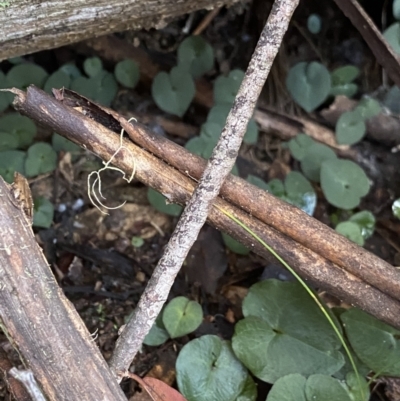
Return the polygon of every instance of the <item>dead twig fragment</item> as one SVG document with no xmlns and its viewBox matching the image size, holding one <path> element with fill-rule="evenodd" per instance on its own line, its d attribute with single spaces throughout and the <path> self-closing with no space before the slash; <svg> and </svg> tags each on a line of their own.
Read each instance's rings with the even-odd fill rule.
<svg viewBox="0 0 400 401">
<path fill-rule="evenodd" d="M 398 57 L 377 28 L 370 17 L 367 14 L 357 0 L 334 0 L 337 5 L 350 20 L 360 33 L 370 48 L 379 64 L 385 69 L 389 76 L 395 82 L 396 86 L 400 86 L 400 62 Z"/>
</svg>

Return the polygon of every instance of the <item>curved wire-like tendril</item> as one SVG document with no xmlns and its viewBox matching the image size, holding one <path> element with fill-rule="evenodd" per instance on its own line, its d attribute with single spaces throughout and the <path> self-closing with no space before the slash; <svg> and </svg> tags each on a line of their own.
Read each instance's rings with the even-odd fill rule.
<svg viewBox="0 0 400 401">
<path fill-rule="evenodd" d="M 123 145 L 123 140 L 124 128 L 122 128 L 120 135 L 120 145 L 118 148 L 107 162 L 103 161 L 104 167 L 96 171 L 91 172 L 88 176 L 88 196 L 90 201 L 100 212 L 104 214 L 109 214 L 101 210 L 100 206 L 108 210 L 114 210 L 119 208 L 125 205 L 126 201 L 119 205 L 115 207 L 111 207 L 107 206 L 99 199 L 99 194 L 102 199 L 106 199 L 102 193 L 101 182 L 101 178 L 100 173 L 105 170 L 108 169 L 117 171 L 121 173 L 123 179 L 130 183 L 134 177 L 136 170 L 136 166 L 132 151 Z M 132 160 L 132 166 L 133 166 L 131 175 L 127 178 L 124 171 L 119 168 L 110 165 L 113 160 L 116 156 L 122 149 L 126 150 L 131 154 Z M 97 176 L 91 185 L 91 179 L 93 175 Z M 135 118 L 130 118 L 128 122 L 129 122 Z M 97 189 L 98 195 L 96 192 L 96 186 L 97 184 Z"/>
</svg>

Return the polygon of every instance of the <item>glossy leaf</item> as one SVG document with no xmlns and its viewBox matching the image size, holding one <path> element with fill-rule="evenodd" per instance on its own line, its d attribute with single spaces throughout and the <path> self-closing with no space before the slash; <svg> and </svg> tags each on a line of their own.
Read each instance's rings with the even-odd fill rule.
<svg viewBox="0 0 400 401">
<path fill-rule="evenodd" d="M 162 213 L 173 216 L 179 216 L 182 211 L 182 207 L 175 204 L 167 203 L 167 199 L 163 195 L 151 188 L 148 188 L 147 197 L 151 205 L 157 210 Z"/>
<path fill-rule="evenodd" d="M 121 61 L 115 66 L 114 74 L 117 81 L 122 85 L 127 88 L 133 89 L 137 84 L 139 80 L 140 76 L 139 67 L 135 61 L 128 59 L 125 60 Z"/>
<path fill-rule="evenodd" d="M 248 369 L 258 378 L 269 383 L 273 383 L 281 377 L 291 373 L 301 373 L 307 375 L 315 373 L 332 374 L 339 370 L 344 363 L 343 355 L 339 352 L 340 342 L 327 320 L 318 307 L 299 283 L 282 282 L 275 280 L 266 280 L 252 286 L 243 303 L 243 312 L 245 319 L 238 322 L 235 327 L 235 332 L 232 345 L 235 353 Z"/>
<path fill-rule="evenodd" d="M 177 381 L 180 392 L 186 397 L 188 401 L 229 401 L 236 400 L 243 392 L 248 380 L 248 374 L 247 370 L 234 355 L 228 342 L 222 340 L 218 337 L 213 335 L 205 335 L 186 344 L 182 349 L 176 361 Z"/>
<path fill-rule="evenodd" d="M 286 86 L 294 101 L 302 107 L 305 111 L 310 112 L 314 110 L 318 107 L 325 101 L 329 94 L 331 89 L 331 77 L 329 71 L 321 64 L 317 62 L 305 63 L 307 62 L 300 62 L 290 69 L 286 81 Z"/>
<path fill-rule="evenodd" d="M 364 119 L 360 113 L 356 110 L 352 111 L 345 112 L 340 116 L 336 124 L 335 132 L 337 141 L 339 144 L 348 145 L 352 145 L 360 141 L 364 136 L 366 132 L 366 127 Z"/>
<path fill-rule="evenodd" d="M 370 182 L 364 171 L 356 164 L 352 161 L 339 159 L 332 159 L 323 161 L 321 168 L 321 187 L 324 194 L 329 203 L 339 208 L 350 210 L 358 206 L 362 197 L 368 193 L 370 188 Z"/>
<path fill-rule="evenodd" d="M 54 150 L 49 144 L 42 142 L 37 142 L 29 148 L 27 152 L 27 156 L 25 162 L 25 172 L 27 177 L 31 177 L 50 172 L 54 170 L 57 166 L 57 154 Z"/>
<path fill-rule="evenodd" d="M 189 71 L 193 78 L 198 78 L 212 69 L 214 62 L 214 52 L 212 46 L 200 36 L 196 35 L 197 36 L 191 36 L 182 41 L 178 48 L 178 65 Z"/>
<path fill-rule="evenodd" d="M 366 210 L 358 212 L 350 217 L 349 221 L 356 223 L 360 228 L 362 237 L 365 239 L 367 239 L 372 236 L 373 233 L 375 229 L 375 225 L 376 221 L 375 216 L 369 211 Z"/>
<path fill-rule="evenodd" d="M 49 228 L 52 224 L 54 213 L 54 207 L 52 203 L 47 199 L 43 197 L 38 198 L 34 199 L 34 209 L 33 222 L 33 226 L 44 228 Z"/>
</svg>

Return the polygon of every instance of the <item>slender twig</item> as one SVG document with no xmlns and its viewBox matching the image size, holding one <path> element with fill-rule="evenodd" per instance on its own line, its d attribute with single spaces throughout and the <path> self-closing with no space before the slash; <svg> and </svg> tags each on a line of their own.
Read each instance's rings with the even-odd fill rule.
<svg viewBox="0 0 400 401">
<path fill-rule="evenodd" d="M 21 382 L 25 387 L 34 401 L 46 401 L 46 400 L 31 370 L 19 370 L 14 367 L 8 371 L 10 375 Z"/>
<path fill-rule="evenodd" d="M 221 135 L 196 190 L 187 205 L 167 246 L 164 254 L 160 260 L 130 320 L 118 340 L 110 364 L 114 371 L 123 371 L 127 370 L 141 346 L 144 338 L 149 331 L 167 298 L 174 280 L 180 269 L 183 262 L 206 220 L 213 201 L 218 194 L 221 186 L 233 167 L 249 121 L 253 113 L 258 98 L 280 46 L 292 15 L 299 0 L 276 0 L 261 35 Z"/>
</svg>

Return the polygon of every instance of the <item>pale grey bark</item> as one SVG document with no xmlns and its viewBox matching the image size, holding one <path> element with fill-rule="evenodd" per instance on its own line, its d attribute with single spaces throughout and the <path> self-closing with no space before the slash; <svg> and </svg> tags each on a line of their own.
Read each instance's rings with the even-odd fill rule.
<svg viewBox="0 0 400 401">
<path fill-rule="evenodd" d="M 197 188 L 187 205 L 167 246 L 164 255 L 160 260 L 138 304 L 132 317 L 123 331 L 117 342 L 115 350 L 110 362 L 112 369 L 117 372 L 127 370 L 165 302 L 175 278 L 179 271 L 189 250 L 196 239 L 201 228 L 204 224 L 214 199 L 218 194 L 222 184 L 234 165 L 248 122 L 252 116 L 258 98 L 280 46 L 292 15 L 298 4 L 298 0 L 275 0 L 271 13 L 261 35 L 227 120 L 220 139 L 215 148 Z"/>
</svg>

